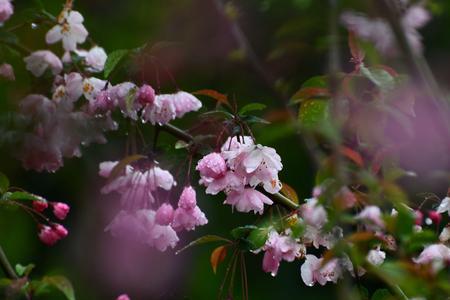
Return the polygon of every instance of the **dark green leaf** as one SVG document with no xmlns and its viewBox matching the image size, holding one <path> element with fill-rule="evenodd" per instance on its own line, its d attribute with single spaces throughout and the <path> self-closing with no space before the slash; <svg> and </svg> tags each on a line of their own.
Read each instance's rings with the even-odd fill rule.
<svg viewBox="0 0 450 300">
<path fill-rule="evenodd" d="M 130 52 L 131 51 L 126 49 L 122 49 L 120 50 L 116 50 L 109 54 L 105 64 L 104 71 L 104 78 L 108 78 L 111 74 L 116 68 L 119 64 Z"/>
<path fill-rule="evenodd" d="M 62 276 L 47 276 L 42 279 L 42 282 L 49 285 L 54 287 L 60 291 L 64 294 L 67 300 L 75 300 L 75 296 L 73 288 L 71 283 L 66 277 Z"/>
<path fill-rule="evenodd" d="M 246 105 L 239 110 L 239 115 L 244 115 L 249 112 L 252 111 L 256 111 L 265 109 L 267 107 L 265 104 L 259 103 L 251 103 Z"/>
<path fill-rule="evenodd" d="M 205 235 L 191 242 L 187 245 L 176 252 L 176 254 L 178 254 L 187 249 L 193 246 L 214 242 L 224 242 L 228 243 L 230 242 L 229 240 L 219 236 L 215 235 Z"/>
<path fill-rule="evenodd" d="M 268 237 L 269 229 L 270 228 L 257 228 L 253 230 L 252 230 L 248 236 L 247 239 L 252 245 L 254 250 L 261 248 L 265 243 Z"/>
<path fill-rule="evenodd" d="M 252 230 L 258 229 L 258 227 L 253 225 L 245 225 L 247 226 L 243 226 L 235 228 L 231 231 L 231 236 L 236 239 L 241 238 L 245 238 L 249 235 Z"/>
<path fill-rule="evenodd" d="M 0 194 L 1 194 L 5 193 L 8 189 L 10 184 L 9 181 L 8 177 L 4 174 L 0 172 Z"/>
<path fill-rule="evenodd" d="M 45 201 L 42 197 L 26 192 L 11 192 L 5 200 L 23 200 L 40 201 Z"/>
<path fill-rule="evenodd" d="M 375 291 L 371 298 L 371 300 L 384 300 L 391 299 L 392 295 L 389 291 L 390 290 L 384 289 L 379 289 Z"/>
</svg>

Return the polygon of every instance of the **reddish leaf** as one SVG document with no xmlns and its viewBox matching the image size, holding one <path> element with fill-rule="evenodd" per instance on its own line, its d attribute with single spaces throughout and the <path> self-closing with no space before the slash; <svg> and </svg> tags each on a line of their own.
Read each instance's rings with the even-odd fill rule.
<svg viewBox="0 0 450 300">
<path fill-rule="evenodd" d="M 378 239 L 377 236 L 373 235 L 375 234 L 371 232 L 358 232 L 351 234 L 347 239 L 348 241 L 353 243 L 358 242 L 367 242 L 373 240 Z"/>
<path fill-rule="evenodd" d="M 291 98 L 291 103 L 297 103 L 307 99 L 314 98 L 319 98 L 330 97 L 330 93 L 329 93 L 328 89 L 324 88 L 314 87 L 304 87 L 306 88 L 302 88 L 295 93 Z"/>
<path fill-rule="evenodd" d="M 217 268 L 218 265 L 225 259 L 227 252 L 226 247 L 228 246 L 224 245 L 226 246 L 220 246 L 213 250 L 212 255 L 211 253 L 210 261 L 214 274 L 216 274 Z"/>
<path fill-rule="evenodd" d="M 341 147 L 340 148 L 340 153 L 352 161 L 359 166 L 362 167 L 364 166 L 364 162 L 362 157 L 359 153 L 349 147 L 343 146 Z"/>
<path fill-rule="evenodd" d="M 135 154 L 137 155 L 133 155 L 126 157 L 117 163 L 111 171 L 110 175 L 108 178 L 109 181 L 111 181 L 118 177 L 120 175 L 127 165 L 131 164 L 131 163 L 141 159 L 146 158 L 146 157 L 147 156 Z"/>
<path fill-rule="evenodd" d="M 352 57 L 352 61 L 356 64 L 360 64 L 363 62 L 365 55 L 364 51 L 360 48 L 357 41 L 355 37 L 355 34 L 351 31 L 349 31 L 348 40 L 350 50 Z"/>
<path fill-rule="evenodd" d="M 217 91 L 210 89 L 204 89 L 198 91 L 192 92 L 192 94 L 197 95 L 202 95 L 207 96 L 215 100 L 220 103 L 230 106 L 229 102 L 228 101 L 227 95 L 221 93 Z"/>
<path fill-rule="evenodd" d="M 280 191 L 282 194 L 297 204 L 299 204 L 299 200 L 298 196 L 296 192 L 292 187 L 285 183 L 282 183 L 282 188 Z"/>
</svg>

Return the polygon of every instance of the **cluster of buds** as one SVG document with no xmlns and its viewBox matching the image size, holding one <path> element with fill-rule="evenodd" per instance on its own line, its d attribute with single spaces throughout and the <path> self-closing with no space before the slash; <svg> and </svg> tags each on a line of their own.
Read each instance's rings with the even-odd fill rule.
<svg viewBox="0 0 450 300">
<path fill-rule="evenodd" d="M 39 235 L 39 239 L 45 244 L 51 246 L 61 239 L 65 238 L 68 234 L 68 230 L 64 226 L 60 224 L 55 222 L 51 222 L 50 219 L 45 216 L 45 213 L 48 208 L 51 208 L 54 216 L 59 220 L 62 221 L 66 218 L 70 210 L 70 206 L 65 203 L 59 202 L 48 202 L 44 199 L 40 199 L 32 201 L 32 209 L 34 213 L 46 221 L 47 224 L 38 223 Z"/>
</svg>

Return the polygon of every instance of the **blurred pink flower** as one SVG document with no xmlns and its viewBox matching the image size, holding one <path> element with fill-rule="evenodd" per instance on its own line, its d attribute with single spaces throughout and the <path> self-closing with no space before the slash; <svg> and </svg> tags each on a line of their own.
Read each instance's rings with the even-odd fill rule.
<svg viewBox="0 0 450 300">
<path fill-rule="evenodd" d="M 62 71 L 63 67 L 61 60 L 54 54 L 48 50 L 40 50 L 32 53 L 28 56 L 24 58 L 26 65 L 26 69 L 31 72 L 34 76 L 38 77 L 42 76 L 47 69 L 50 69 L 53 75 L 57 75 Z"/>
<path fill-rule="evenodd" d="M 13 67 L 9 64 L 8 63 L 4 63 L 0 65 L 0 77 L 1 77 L 7 80 L 13 81 L 15 80 L 15 76 Z"/>
<path fill-rule="evenodd" d="M 199 99 L 198 99 L 193 95 L 189 93 L 182 91 L 180 91 L 175 94 L 173 94 L 173 98 L 172 99 L 175 109 L 176 117 L 179 118 L 183 117 L 186 113 L 190 112 L 197 111 L 202 107 L 202 104 Z"/>
<path fill-rule="evenodd" d="M 129 296 L 126 294 L 121 294 L 123 295 L 119 295 L 116 300 L 130 300 Z"/>
<path fill-rule="evenodd" d="M 449 217 L 450 215 L 450 197 L 445 197 L 441 202 L 439 206 L 436 211 L 441 214 L 448 213 Z"/>
<path fill-rule="evenodd" d="M 374 225 L 379 228 L 384 228 L 384 222 L 382 219 L 382 214 L 380 208 L 376 206 L 367 206 L 354 218 L 365 221 L 371 223 L 366 225 L 370 226 L 368 227 L 373 227 L 373 224 Z"/>
<path fill-rule="evenodd" d="M 163 203 L 158 209 L 156 212 L 156 222 L 161 225 L 168 225 L 172 223 L 174 216 L 174 211 L 173 207 L 169 204 L 167 203 Z"/>
<path fill-rule="evenodd" d="M 7 21 L 13 14 L 14 12 L 13 4 L 12 6 L 11 0 L 0 0 L 0 25 Z"/>
</svg>

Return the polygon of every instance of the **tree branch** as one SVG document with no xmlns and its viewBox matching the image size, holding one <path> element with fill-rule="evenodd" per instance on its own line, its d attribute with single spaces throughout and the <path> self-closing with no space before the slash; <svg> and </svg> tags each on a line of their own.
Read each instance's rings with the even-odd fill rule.
<svg viewBox="0 0 450 300">
<path fill-rule="evenodd" d="M 11 265 L 4 252 L 2 247 L 0 245 L 0 262 L 1 268 L 6 276 L 11 279 L 16 280 L 14 279 L 18 279 L 18 277 Z"/>
</svg>

